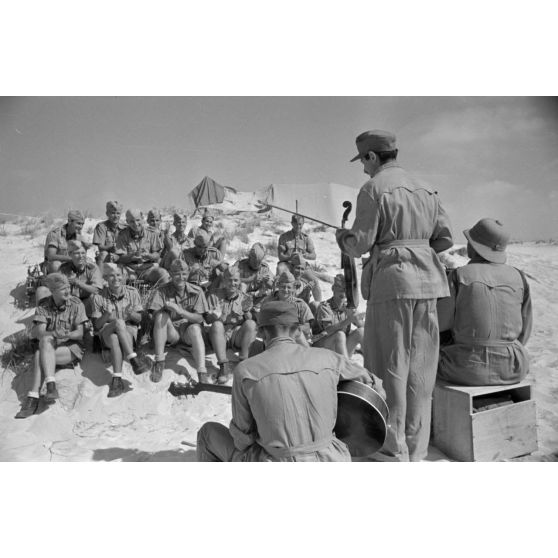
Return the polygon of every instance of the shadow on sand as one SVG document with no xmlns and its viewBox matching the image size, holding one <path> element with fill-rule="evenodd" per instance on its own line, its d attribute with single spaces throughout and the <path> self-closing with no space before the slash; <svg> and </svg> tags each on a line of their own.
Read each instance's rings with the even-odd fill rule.
<svg viewBox="0 0 558 558">
<path fill-rule="evenodd" d="M 117 460 L 127 462 L 196 462 L 196 450 L 190 450 L 185 451 L 181 450 L 166 450 L 154 452 L 141 451 L 136 449 L 118 448 L 107 448 L 94 450 L 92 457 L 93 461 L 113 461 Z"/>
</svg>

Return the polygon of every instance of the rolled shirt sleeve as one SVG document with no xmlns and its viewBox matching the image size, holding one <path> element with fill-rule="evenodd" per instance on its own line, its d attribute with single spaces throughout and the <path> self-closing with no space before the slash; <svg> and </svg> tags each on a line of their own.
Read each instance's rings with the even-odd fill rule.
<svg viewBox="0 0 558 558">
<path fill-rule="evenodd" d="M 438 216 L 433 233 L 430 239 L 430 245 L 436 253 L 449 249 L 453 246 L 453 240 L 450 219 L 438 199 Z"/>
</svg>

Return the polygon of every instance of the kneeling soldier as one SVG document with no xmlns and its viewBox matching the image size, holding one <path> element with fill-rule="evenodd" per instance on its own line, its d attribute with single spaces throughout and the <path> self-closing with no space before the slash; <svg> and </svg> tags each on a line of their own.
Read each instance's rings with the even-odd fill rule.
<svg viewBox="0 0 558 558">
<path fill-rule="evenodd" d="M 244 360 L 248 357 L 250 346 L 257 336 L 257 324 L 252 318 L 251 311 L 253 307 L 252 298 L 240 290 L 240 276 L 236 268 L 231 268 L 223 273 L 224 287 L 210 295 L 208 300 L 211 310 L 206 316 L 206 322 L 211 324 L 209 331 L 211 344 L 216 354 L 220 369 L 217 378 L 217 383 L 224 384 L 231 378 L 232 372 L 226 353 L 227 348 L 239 349 L 239 360 Z"/>
<path fill-rule="evenodd" d="M 83 357 L 84 352 L 82 342 L 84 330 L 84 323 L 88 321 L 83 304 L 80 300 L 70 294 L 70 285 L 66 276 L 60 273 L 52 273 L 46 277 L 46 283 L 51 295 L 41 300 L 37 308 L 33 320 L 32 337 L 38 340 L 38 348 L 34 354 L 32 383 L 25 403 L 15 418 L 26 418 L 34 414 L 38 408 L 40 390 L 42 378 L 46 380 L 46 394 L 44 399 L 48 402 L 54 402 L 58 397 L 54 373 L 57 365 L 68 365 L 80 361 Z"/>
<path fill-rule="evenodd" d="M 313 341 L 313 347 L 328 348 L 350 359 L 355 349 L 362 341 L 364 330 L 363 323 L 354 311 L 346 308 L 347 301 L 345 287 L 345 278 L 341 273 L 335 276 L 333 287 L 333 297 L 321 303 L 316 312 L 315 330 L 316 334 Z M 351 331 L 352 324 L 356 326 L 355 330 Z"/>
<path fill-rule="evenodd" d="M 154 313 L 153 338 L 155 349 L 155 362 L 151 375 L 151 381 L 160 382 L 165 366 L 164 348 L 166 343 L 173 345 L 180 341 L 191 347 L 196 365 L 199 381 L 207 383 L 210 378 L 207 372 L 205 362 L 205 348 L 203 336 L 203 316 L 209 309 L 204 293 L 200 287 L 187 282 L 189 272 L 187 264 L 183 260 L 175 259 L 170 266 L 171 282 L 157 290 L 152 300 L 148 310 Z"/>
<path fill-rule="evenodd" d="M 122 369 L 123 357 L 128 359 L 135 374 L 140 374 L 149 370 L 149 366 L 138 358 L 134 350 L 134 342 L 137 338 L 138 326 L 141 320 L 142 306 L 139 293 L 135 288 L 124 285 L 122 269 L 113 264 L 104 264 L 103 274 L 107 284 L 100 293 L 93 296 L 91 317 L 95 320 L 95 327 L 104 343 L 109 349 L 113 371 L 113 377 L 107 397 L 115 397 L 120 395 L 126 390 L 122 377 Z"/>
</svg>

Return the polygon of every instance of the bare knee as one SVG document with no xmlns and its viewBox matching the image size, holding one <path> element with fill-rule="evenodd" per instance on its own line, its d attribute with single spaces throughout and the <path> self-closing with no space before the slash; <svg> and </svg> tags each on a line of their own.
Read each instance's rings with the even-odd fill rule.
<svg viewBox="0 0 558 558">
<path fill-rule="evenodd" d="M 50 336 L 44 336 L 40 338 L 39 343 L 39 349 L 42 350 L 50 350 L 54 349 L 54 342 L 52 337 Z"/>
</svg>

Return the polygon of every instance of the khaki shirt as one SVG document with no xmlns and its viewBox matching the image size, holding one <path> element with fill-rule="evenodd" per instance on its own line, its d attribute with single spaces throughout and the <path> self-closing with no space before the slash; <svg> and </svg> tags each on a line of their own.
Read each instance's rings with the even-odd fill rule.
<svg viewBox="0 0 558 558">
<path fill-rule="evenodd" d="M 112 293 L 107 285 L 100 293 L 93 295 L 92 302 L 92 309 L 91 318 L 98 319 L 106 312 L 114 312 L 117 319 L 125 320 L 128 313 L 141 313 L 143 309 L 139 293 L 136 288 L 129 286 L 123 286 L 118 294 Z M 134 322 L 132 325 L 136 325 Z"/>
<path fill-rule="evenodd" d="M 66 303 L 59 307 L 55 303 L 53 297 L 49 296 L 41 300 L 36 308 L 36 312 L 33 318 L 33 322 L 38 324 L 42 323 L 46 323 L 46 331 L 60 331 L 65 333 L 69 333 L 73 331 L 80 325 L 88 321 L 83 303 L 77 297 L 71 296 Z"/>
<path fill-rule="evenodd" d="M 278 460 L 325 461 L 350 461 L 350 455 L 345 444 L 333 436 L 337 413 L 337 384 L 342 380 L 363 380 L 368 375 L 365 369 L 336 353 L 326 349 L 302 347 L 289 338 L 276 338 L 263 353 L 242 362 L 235 368 L 232 392 L 232 416 L 230 431 L 236 448 L 243 453 L 239 460 L 254 461 Z"/>
<path fill-rule="evenodd" d="M 208 296 L 208 302 L 210 309 L 214 309 L 219 308 L 221 312 L 219 319 L 227 329 L 241 325 L 245 320 L 245 314 L 251 311 L 253 307 L 253 301 L 251 296 L 245 293 L 240 292 L 231 298 L 228 298 L 224 290 L 219 290 Z"/>
<path fill-rule="evenodd" d="M 274 276 L 267 263 L 263 262 L 260 263 L 260 267 L 256 270 L 252 269 L 249 264 L 249 259 L 245 258 L 236 262 L 233 267 L 238 269 L 242 283 L 246 284 L 248 293 L 253 294 L 262 291 L 270 290 L 273 286 Z M 258 297 L 259 299 L 264 297 Z"/>
<path fill-rule="evenodd" d="M 45 241 L 44 250 L 44 256 L 46 261 L 47 255 L 47 249 L 52 246 L 56 248 L 57 252 L 56 253 L 60 255 L 68 255 L 67 246 L 67 241 L 73 239 L 77 236 L 67 237 L 67 223 L 59 227 L 54 228 L 48 233 Z"/>
<path fill-rule="evenodd" d="M 341 232 L 338 242 L 343 251 L 354 258 L 370 252 L 371 259 L 363 270 L 362 280 L 363 288 L 370 288 L 369 302 L 382 302 L 395 299 L 431 299 L 449 296 L 449 291 L 444 269 L 435 253 L 452 246 L 452 237 L 449 219 L 436 194 L 429 185 L 411 176 L 394 162 L 389 162 L 379 168 L 378 172 L 362 187 L 358 195 L 355 220 L 352 228 Z"/>
<path fill-rule="evenodd" d="M 340 309 L 335 305 L 333 297 L 325 301 L 320 303 L 316 312 L 315 333 L 322 333 L 328 326 L 338 324 L 347 318 L 347 314 L 346 307 Z M 347 325 L 346 333 L 348 334 L 351 328 L 351 324 Z"/>
<path fill-rule="evenodd" d="M 126 255 L 131 254 L 139 250 L 143 254 L 160 253 L 163 247 L 158 234 L 148 227 L 144 227 L 139 235 L 134 233 L 130 227 L 127 227 L 118 235 L 116 247 L 118 251 L 123 251 Z M 125 265 L 135 271 L 143 270 L 153 266 L 153 262 L 147 262 L 143 263 L 131 263 Z"/>
<path fill-rule="evenodd" d="M 156 290 L 148 309 L 151 311 L 157 311 L 164 307 L 169 302 L 175 303 L 185 311 L 202 315 L 209 311 L 209 306 L 202 288 L 190 283 L 186 283 L 184 295 L 180 295 L 173 284 L 170 283 Z M 189 321 L 185 318 L 171 315 L 171 319 L 175 326 Z"/>
<path fill-rule="evenodd" d="M 312 240 L 308 234 L 301 232 L 296 236 L 292 229 L 280 235 L 278 242 L 278 256 L 280 261 L 286 261 L 285 258 L 290 258 L 295 251 L 301 253 L 305 259 L 314 260 L 316 259 L 315 248 Z"/>
<path fill-rule="evenodd" d="M 81 282 L 91 286 L 95 287 L 99 290 L 103 288 L 103 279 L 100 271 L 97 265 L 87 261 L 83 270 L 79 270 L 74 266 L 73 262 L 64 262 L 58 270 L 69 278 L 74 277 Z M 71 285 L 71 294 L 83 300 L 88 299 L 91 295 L 91 293 L 84 291 L 77 285 Z"/>
<path fill-rule="evenodd" d="M 106 220 L 98 223 L 94 230 L 92 244 L 99 246 L 106 246 L 111 245 L 115 247 L 118 236 L 126 227 L 120 223 L 114 226 L 110 220 Z"/>
<path fill-rule="evenodd" d="M 166 236 L 164 241 L 165 249 L 165 253 L 173 249 L 184 250 L 193 246 L 192 240 L 186 235 L 181 235 L 180 238 L 175 230 L 170 236 Z"/>
<path fill-rule="evenodd" d="M 183 255 L 185 261 L 189 266 L 193 268 L 195 267 L 199 269 L 200 273 L 199 281 L 202 283 L 210 280 L 214 269 L 223 262 L 223 257 L 220 251 L 210 246 L 203 257 L 198 256 L 196 252 L 196 247 L 192 247 L 184 250 Z"/>
</svg>

